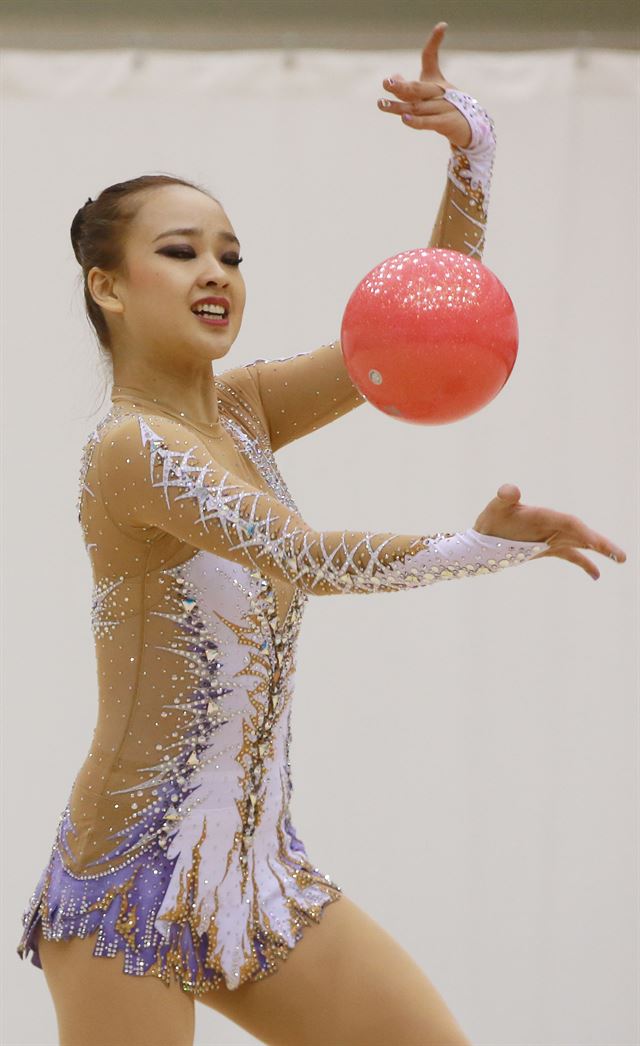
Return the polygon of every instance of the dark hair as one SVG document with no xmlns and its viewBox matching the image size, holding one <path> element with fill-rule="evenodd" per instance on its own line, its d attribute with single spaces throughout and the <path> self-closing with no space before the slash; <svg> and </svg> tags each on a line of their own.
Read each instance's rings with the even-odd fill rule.
<svg viewBox="0 0 640 1046">
<path fill-rule="evenodd" d="M 113 184 L 104 189 L 94 201 L 90 198 L 77 212 L 71 224 L 70 236 L 75 256 L 82 268 L 85 307 L 89 321 L 94 329 L 100 348 L 110 355 L 111 346 L 110 334 L 103 311 L 90 294 L 87 284 L 87 275 L 93 266 L 109 271 L 126 271 L 124 246 L 127 228 L 141 206 L 143 194 L 158 187 L 175 184 L 188 186 L 204 193 L 219 203 L 209 192 L 193 182 L 169 175 L 159 174 L 142 176 Z"/>
</svg>

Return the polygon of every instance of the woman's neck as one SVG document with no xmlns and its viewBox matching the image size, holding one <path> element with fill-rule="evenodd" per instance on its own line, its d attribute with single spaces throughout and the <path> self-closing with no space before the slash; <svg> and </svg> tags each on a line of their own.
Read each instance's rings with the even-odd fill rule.
<svg viewBox="0 0 640 1046">
<path fill-rule="evenodd" d="M 155 362 L 151 365 L 144 360 L 136 360 L 134 364 L 125 360 L 114 361 L 114 388 L 134 392 L 146 400 L 155 402 L 170 409 L 174 414 L 201 424 L 216 426 L 220 423 L 218 399 L 213 370 L 210 362 L 187 370 L 165 370 Z"/>
</svg>

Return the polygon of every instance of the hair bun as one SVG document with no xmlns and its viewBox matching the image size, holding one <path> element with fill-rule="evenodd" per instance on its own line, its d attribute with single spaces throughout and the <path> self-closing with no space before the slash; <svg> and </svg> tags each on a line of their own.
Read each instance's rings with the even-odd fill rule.
<svg viewBox="0 0 640 1046">
<path fill-rule="evenodd" d="M 70 237 L 75 256 L 77 261 L 82 265 L 82 260 L 79 245 L 80 238 L 85 216 L 85 208 L 90 204 L 94 202 L 91 197 L 88 197 L 84 205 L 78 209 L 71 224 L 70 231 Z"/>
</svg>

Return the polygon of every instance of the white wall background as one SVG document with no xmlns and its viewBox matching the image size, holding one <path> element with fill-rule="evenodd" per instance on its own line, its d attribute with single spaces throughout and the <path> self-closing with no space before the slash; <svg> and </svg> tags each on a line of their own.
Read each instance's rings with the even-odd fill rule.
<svg viewBox="0 0 640 1046">
<path fill-rule="evenodd" d="M 442 993 L 475 1046 L 632 1046 L 638 1042 L 638 463 L 638 57 L 631 52 L 445 53 L 445 75 L 481 100 L 496 120 L 498 145 L 484 261 L 506 284 L 520 317 L 520 354 L 508 385 L 487 409 L 455 425 L 422 428 L 397 422 L 367 405 L 280 453 L 278 462 L 306 519 L 316 527 L 426 533 L 467 528 L 503 481 L 518 483 L 524 500 L 575 513 L 628 551 L 624 567 L 596 555 L 602 576 L 596 584 L 571 563 L 548 559 L 500 575 L 410 592 L 310 600 L 301 640 L 293 745 L 294 821 L 313 860 L 411 952 Z M 42 973 L 15 955 L 22 911 L 50 852 L 55 825 L 92 734 L 97 694 L 89 619 L 90 573 L 74 508 L 83 440 L 106 408 L 68 232 L 76 208 L 108 184 L 144 173 L 166 171 L 200 181 L 221 199 L 242 241 L 248 296 L 243 329 L 224 366 L 312 349 L 338 336 L 342 311 L 355 284 L 381 259 L 427 242 L 444 184 L 448 144 L 433 133 L 412 131 L 375 107 L 385 74 L 418 75 L 419 45 L 414 52 L 25 52 L 2 51 L 2 309 L 4 488 L 4 892 L 2 916 L 5 1043 L 23 1046 L 56 1043 L 54 1012 Z M 198 1006 L 197 1044 L 233 1046 L 256 1041 L 235 1025 Z"/>
</svg>

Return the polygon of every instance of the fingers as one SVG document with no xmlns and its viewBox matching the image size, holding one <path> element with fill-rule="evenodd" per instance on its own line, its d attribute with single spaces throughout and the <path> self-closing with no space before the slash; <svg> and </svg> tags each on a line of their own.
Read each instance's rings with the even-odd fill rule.
<svg viewBox="0 0 640 1046">
<path fill-rule="evenodd" d="M 416 129 L 432 129 L 446 134 L 449 127 L 452 104 L 442 99 L 443 89 L 439 84 L 416 81 L 404 81 L 392 83 L 390 79 L 385 79 L 382 84 L 390 91 L 395 92 L 399 100 L 380 98 L 377 103 L 379 110 L 385 112 L 401 116 L 406 125 Z"/>
<path fill-rule="evenodd" d="M 448 114 L 451 108 L 449 103 L 437 100 L 417 102 L 401 102 L 384 98 L 380 98 L 377 103 L 379 108 L 383 111 L 402 115 L 407 114 L 420 117 L 433 117 Z"/>
<path fill-rule="evenodd" d="M 519 500 L 521 496 L 521 492 L 517 486 L 513 484 L 502 484 L 497 492 L 497 497 L 503 502 L 511 504 L 516 504 Z"/>
<path fill-rule="evenodd" d="M 626 562 L 626 554 L 622 548 L 603 535 L 589 527 L 580 519 L 574 515 L 566 514 L 558 514 L 558 520 L 559 524 L 558 533 L 560 540 L 570 544 L 575 547 L 587 548 L 607 556 L 617 562 Z"/>
<path fill-rule="evenodd" d="M 432 31 L 422 51 L 422 56 L 421 56 L 423 73 L 435 70 L 439 76 L 440 74 L 438 63 L 439 59 L 438 50 L 446 32 L 447 26 L 447 22 L 439 22 Z"/>
<path fill-rule="evenodd" d="M 431 116 L 426 116 L 414 115 L 407 113 L 402 113 L 402 122 L 411 129 L 422 130 L 433 130 L 438 132 L 449 138 L 451 124 L 449 114 L 443 114 Z"/>
<path fill-rule="evenodd" d="M 383 80 L 383 87 L 396 95 L 400 102 L 423 102 L 442 97 L 445 87 L 453 87 L 445 78 L 439 66 L 438 50 L 444 37 L 447 27 L 447 22 L 439 22 L 434 27 L 422 51 L 421 74 L 418 80 L 408 81 L 399 73 Z M 377 105 L 384 110 L 396 113 L 414 115 L 411 111 L 397 107 L 380 99 Z M 446 109 L 435 112 L 419 111 L 415 115 L 420 117 L 440 115 Z M 416 122 L 415 126 L 426 126 Z"/>
<path fill-rule="evenodd" d="M 553 510 L 542 510 L 544 521 L 549 527 L 554 526 L 554 532 L 545 538 L 546 542 L 554 546 L 554 553 L 558 554 L 578 548 L 586 548 L 606 556 L 619 563 L 626 562 L 626 554 L 622 548 L 603 535 L 590 528 L 577 517 L 572 515 L 554 512 Z"/>
<path fill-rule="evenodd" d="M 448 24 L 444 20 L 436 24 L 432 30 L 430 35 L 423 49 L 423 55 L 427 52 L 431 53 L 435 49 L 437 52 L 437 48 L 444 37 Z"/>
<path fill-rule="evenodd" d="M 600 576 L 600 572 L 595 564 L 590 561 L 587 557 L 573 548 L 563 548 L 561 549 L 554 549 L 541 554 L 544 556 L 552 556 L 564 559 L 581 567 L 591 577 L 596 581 Z"/>
<path fill-rule="evenodd" d="M 451 104 L 440 99 L 417 101 L 398 101 L 382 98 L 377 103 L 379 110 L 385 112 L 401 116 L 405 125 L 418 130 L 434 130 L 446 135 L 451 132 Z M 422 86 L 427 88 L 435 86 L 426 84 Z"/>
<path fill-rule="evenodd" d="M 591 530 L 583 525 L 584 535 L 585 540 L 580 542 L 581 547 L 586 547 L 605 555 L 617 562 L 622 563 L 626 561 L 626 553 L 618 546 L 605 537 Z"/>
<path fill-rule="evenodd" d="M 393 74 L 393 76 L 382 80 L 384 89 L 394 94 L 401 102 L 419 102 L 442 98 L 444 91 L 443 86 L 433 81 L 406 80 L 398 74 Z"/>
</svg>

